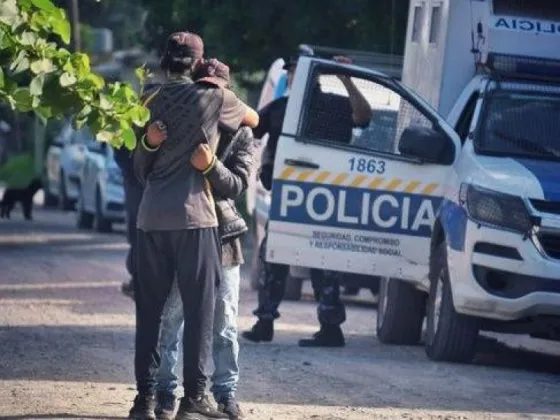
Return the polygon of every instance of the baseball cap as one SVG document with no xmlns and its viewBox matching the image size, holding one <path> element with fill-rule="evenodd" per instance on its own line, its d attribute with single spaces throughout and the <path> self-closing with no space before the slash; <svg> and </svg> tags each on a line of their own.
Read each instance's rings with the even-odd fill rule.
<svg viewBox="0 0 560 420">
<path fill-rule="evenodd" d="M 183 32 L 176 32 L 171 34 L 168 38 L 165 45 L 164 56 L 168 56 L 173 61 L 179 61 L 186 58 L 199 59 L 203 58 L 204 52 L 204 46 L 202 38 L 194 33 L 185 31 Z"/>
<path fill-rule="evenodd" d="M 230 82 L 230 70 L 228 66 L 215 58 L 205 61 L 201 67 L 196 79 L 199 81 L 206 81 L 217 85 L 221 87 L 226 87 Z"/>
</svg>

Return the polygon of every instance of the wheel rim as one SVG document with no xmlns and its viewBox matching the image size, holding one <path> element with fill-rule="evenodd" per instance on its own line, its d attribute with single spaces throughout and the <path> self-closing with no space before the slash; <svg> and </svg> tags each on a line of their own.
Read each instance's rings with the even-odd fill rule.
<svg viewBox="0 0 560 420">
<path fill-rule="evenodd" d="M 379 295 L 378 307 L 377 320 L 377 324 L 378 328 L 382 328 L 387 307 L 388 303 L 388 287 L 390 280 L 389 278 L 382 278 L 381 281 Z"/>
</svg>

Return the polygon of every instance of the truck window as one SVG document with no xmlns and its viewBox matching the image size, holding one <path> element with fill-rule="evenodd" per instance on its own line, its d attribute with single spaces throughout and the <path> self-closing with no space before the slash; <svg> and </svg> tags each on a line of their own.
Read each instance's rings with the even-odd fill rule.
<svg viewBox="0 0 560 420">
<path fill-rule="evenodd" d="M 411 34 L 411 42 L 419 42 L 421 37 L 422 26 L 424 13 L 424 8 L 423 4 L 418 6 L 415 6 L 414 11 L 413 22 Z"/>
<path fill-rule="evenodd" d="M 441 5 L 432 7 L 430 27 L 429 42 L 431 44 L 437 44 L 438 39 L 440 30 L 441 22 Z"/>
<path fill-rule="evenodd" d="M 433 128 L 433 124 L 413 106 L 393 91 L 373 81 L 357 77 L 348 77 L 343 84 L 343 78 L 333 73 L 323 74 L 320 69 L 316 69 L 310 80 L 312 84 L 305 99 L 299 134 L 304 140 L 376 152 L 398 154 L 398 139 L 407 126 L 414 124 Z M 346 86 L 355 91 L 351 101 Z M 357 103 L 362 105 L 365 100 L 367 109 L 355 105 Z M 353 103 L 361 112 L 356 112 L 352 106 Z"/>
<path fill-rule="evenodd" d="M 463 111 L 455 127 L 455 131 L 459 134 L 462 144 L 465 142 L 469 134 L 469 130 L 471 125 L 475 110 L 478 97 L 478 93 L 474 93 L 469 99 L 466 106 Z"/>
</svg>

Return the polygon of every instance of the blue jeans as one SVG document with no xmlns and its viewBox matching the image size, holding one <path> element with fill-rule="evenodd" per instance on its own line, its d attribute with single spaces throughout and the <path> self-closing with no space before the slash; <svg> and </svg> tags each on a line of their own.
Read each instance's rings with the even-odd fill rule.
<svg viewBox="0 0 560 420">
<path fill-rule="evenodd" d="M 240 266 L 223 268 L 223 277 L 216 295 L 213 337 L 213 357 L 215 369 L 212 378 L 212 386 L 211 390 L 216 400 L 235 395 L 239 374 L 238 356 L 239 352 L 239 346 L 237 336 L 237 319 L 239 298 L 240 276 Z M 175 282 L 163 310 L 160 337 L 160 346 L 161 364 L 157 374 L 157 392 L 175 393 L 178 383 L 177 371 L 179 356 L 179 346 L 182 341 L 183 325 L 184 325 L 182 303 L 177 285 Z"/>
</svg>

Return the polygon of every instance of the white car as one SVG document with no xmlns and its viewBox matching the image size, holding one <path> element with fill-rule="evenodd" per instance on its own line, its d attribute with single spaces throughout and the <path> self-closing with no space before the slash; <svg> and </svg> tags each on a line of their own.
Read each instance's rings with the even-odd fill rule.
<svg viewBox="0 0 560 420">
<path fill-rule="evenodd" d="M 53 206 L 58 203 L 61 209 L 66 210 L 73 210 L 80 193 L 80 175 L 85 161 L 86 149 L 86 142 L 90 135 L 85 129 L 75 131 L 69 121 L 63 127 L 50 146 L 47 152 L 45 162 L 45 206 Z"/>
<path fill-rule="evenodd" d="M 77 226 L 82 229 L 89 229 L 94 228 L 100 232 L 110 232 L 114 223 L 123 223 L 125 219 L 125 199 L 123 177 L 120 169 L 115 162 L 113 149 L 105 143 L 97 142 L 92 137 L 87 143 L 87 152 L 84 166 L 80 178 L 81 189 L 77 207 Z"/>
</svg>

